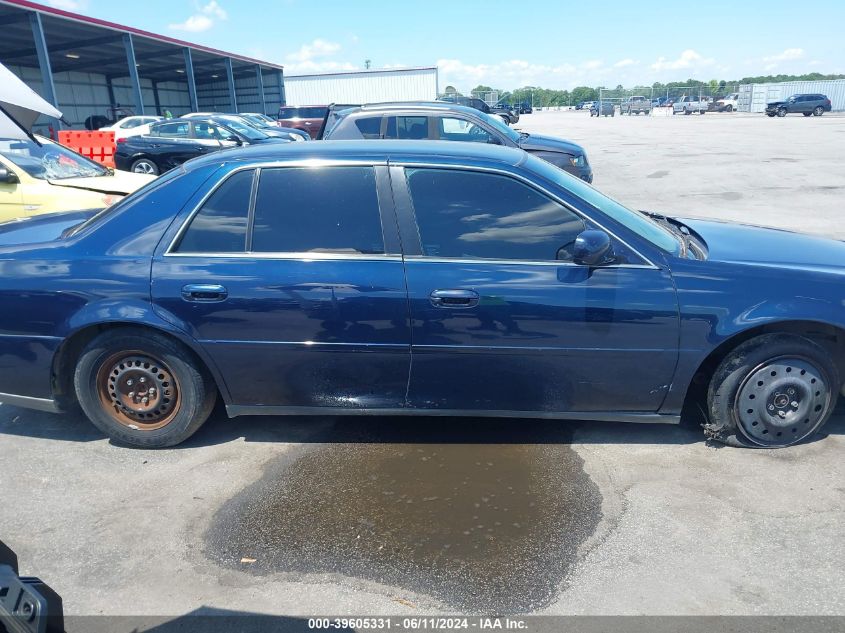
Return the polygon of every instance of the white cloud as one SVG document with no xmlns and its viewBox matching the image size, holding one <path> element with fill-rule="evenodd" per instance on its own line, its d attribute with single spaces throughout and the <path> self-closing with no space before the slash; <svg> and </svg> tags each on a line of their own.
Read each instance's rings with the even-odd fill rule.
<svg viewBox="0 0 845 633">
<path fill-rule="evenodd" d="M 595 70 L 601 67 L 604 63 L 600 60 L 589 60 L 583 64 L 583 67 L 588 70 Z"/>
<path fill-rule="evenodd" d="M 453 85 L 462 91 L 467 91 L 481 84 L 507 89 L 531 85 L 553 88 L 559 88 L 576 85 L 587 73 L 584 68 L 567 63 L 556 65 L 537 64 L 518 59 L 489 64 L 468 64 L 456 59 L 439 59 L 437 63 L 441 85 Z"/>
<path fill-rule="evenodd" d="M 626 58 L 619 61 L 614 64 L 614 68 L 622 68 L 632 66 L 639 64 L 639 62 L 634 60 L 630 58 Z"/>
<path fill-rule="evenodd" d="M 87 0 L 48 0 L 47 4 L 52 7 L 66 11 L 79 11 L 87 8 L 88 4 Z"/>
<path fill-rule="evenodd" d="M 296 62 L 307 62 L 317 58 L 330 56 L 340 51 L 341 45 L 337 43 L 324 40 L 319 37 L 310 43 L 302 45 L 298 51 L 287 55 L 287 59 Z"/>
<path fill-rule="evenodd" d="M 712 65 L 716 61 L 711 58 L 705 58 L 699 53 L 691 48 L 683 51 L 677 59 L 669 60 L 664 57 L 659 57 L 657 61 L 651 65 L 651 69 L 655 71 L 677 70 L 695 68 L 700 68 Z"/>
<path fill-rule="evenodd" d="M 284 67 L 286 74 L 296 75 L 301 74 L 341 72 L 360 70 L 360 67 L 348 62 L 328 61 L 306 61 L 298 63 L 285 63 Z"/>
<path fill-rule="evenodd" d="M 200 32 L 208 30 L 212 28 L 217 20 L 222 21 L 226 20 L 228 16 L 226 12 L 216 0 L 211 0 L 204 5 L 196 4 L 196 13 L 190 16 L 182 23 L 169 24 L 169 28 L 173 30 L 192 32 Z"/>
<path fill-rule="evenodd" d="M 790 61 L 802 59 L 805 55 L 805 51 L 800 48 L 789 48 L 778 54 L 770 56 L 763 57 L 763 61 L 768 62 L 775 62 Z"/>
</svg>

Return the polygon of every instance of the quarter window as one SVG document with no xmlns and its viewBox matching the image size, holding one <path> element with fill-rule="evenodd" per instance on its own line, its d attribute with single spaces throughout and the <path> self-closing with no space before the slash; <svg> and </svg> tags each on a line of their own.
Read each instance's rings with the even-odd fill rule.
<svg viewBox="0 0 845 633">
<path fill-rule="evenodd" d="M 381 130 L 382 116 L 377 117 L 370 117 L 356 120 L 355 124 L 362 137 L 365 139 L 381 139 Z"/>
<path fill-rule="evenodd" d="M 262 169 L 255 206 L 251 250 L 258 252 L 298 252 L 379 254 L 384 252 L 384 246 L 373 167 L 331 167 L 327 168 L 284 168 Z"/>
<path fill-rule="evenodd" d="M 233 174 L 211 195 L 191 221 L 176 250 L 181 253 L 222 253 L 241 252 L 245 250 L 249 206 L 254 174 L 253 169 Z"/>
<path fill-rule="evenodd" d="M 583 220 L 574 213 L 538 191 L 510 177 L 479 172 L 436 169 L 408 169 L 406 173 L 421 239 L 424 255 L 433 257 L 520 260 L 569 260 L 575 238 L 586 228 Z"/>
</svg>

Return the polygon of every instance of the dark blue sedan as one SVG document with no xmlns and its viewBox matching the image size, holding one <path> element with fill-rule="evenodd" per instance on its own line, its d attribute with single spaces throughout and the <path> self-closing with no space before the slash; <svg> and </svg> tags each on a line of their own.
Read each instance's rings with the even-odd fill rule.
<svg viewBox="0 0 845 633">
<path fill-rule="evenodd" d="M 235 149 L 188 162 L 103 212 L 42 216 L 0 226 L 0 402 L 58 412 L 77 402 L 97 427 L 121 443 L 152 448 L 178 444 L 199 429 L 220 397 L 229 414 L 331 414 L 472 415 L 677 423 L 685 406 L 707 411 L 706 437 L 736 445 L 774 447 L 791 445 L 815 434 L 829 417 L 840 391 L 843 362 L 845 243 L 780 231 L 711 221 L 680 220 L 631 211 L 547 162 L 513 148 L 433 141 L 331 141 Z"/>
</svg>

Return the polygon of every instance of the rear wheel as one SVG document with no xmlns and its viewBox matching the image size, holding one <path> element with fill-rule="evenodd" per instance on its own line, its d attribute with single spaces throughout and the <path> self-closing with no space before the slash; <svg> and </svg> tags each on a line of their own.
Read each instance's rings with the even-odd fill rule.
<svg viewBox="0 0 845 633">
<path fill-rule="evenodd" d="M 210 377 L 194 358 L 192 353 L 178 342 L 156 332 L 137 329 L 123 329 L 104 332 L 89 343 L 79 358 L 74 375 L 75 390 L 82 409 L 95 426 L 117 442 L 133 446 L 151 448 L 175 446 L 194 434 L 210 415 L 216 398 L 216 390 Z"/>
<path fill-rule="evenodd" d="M 791 446 L 815 434 L 828 419 L 835 405 L 839 390 L 840 380 L 836 365 L 828 352 L 812 340 L 793 334 L 766 334 L 746 341 L 726 356 L 714 373 L 708 391 L 709 422 L 705 426 L 705 434 L 712 439 L 732 445 L 771 448 Z"/>
<path fill-rule="evenodd" d="M 819 106 L 814 109 L 813 114 L 815 116 L 822 116 L 824 113 L 824 108 L 820 106 Z"/>
<path fill-rule="evenodd" d="M 151 175 L 159 175 L 159 170 L 157 165 L 151 160 L 146 158 L 142 158 L 133 162 L 130 169 L 132 172 Z"/>
<path fill-rule="evenodd" d="M 804 117 L 809 117 L 813 115 L 813 113 L 811 112 L 805 112 L 803 113 L 802 113 Z"/>
</svg>

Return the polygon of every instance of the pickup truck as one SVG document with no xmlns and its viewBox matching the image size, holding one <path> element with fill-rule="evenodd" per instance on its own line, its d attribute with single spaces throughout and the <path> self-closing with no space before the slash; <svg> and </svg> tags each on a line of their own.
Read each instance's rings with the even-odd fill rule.
<svg viewBox="0 0 845 633">
<path fill-rule="evenodd" d="M 686 115 L 689 115 L 696 111 L 703 115 L 707 112 L 708 106 L 707 102 L 701 101 L 697 97 L 687 96 L 683 96 L 673 102 L 673 114 L 682 113 Z"/>
<path fill-rule="evenodd" d="M 628 114 L 629 116 L 636 113 L 638 115 L 642 113 L 649 115 L 651 111 L 652 107 L 651 101 L 643 96 L 632 96 L 623 101 L 620 107 L 620 115 Z"/>
</svg>

